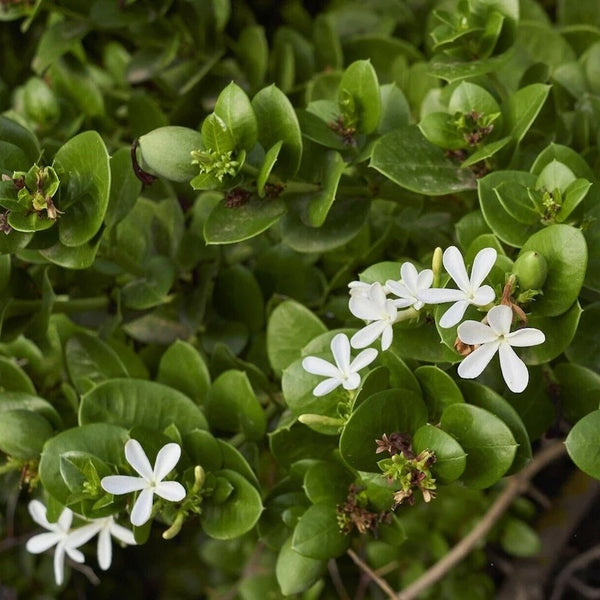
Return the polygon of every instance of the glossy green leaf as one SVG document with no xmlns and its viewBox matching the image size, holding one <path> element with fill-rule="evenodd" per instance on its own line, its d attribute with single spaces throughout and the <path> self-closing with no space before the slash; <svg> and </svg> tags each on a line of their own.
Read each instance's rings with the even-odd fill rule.
<svg viewBox="0 0 600 600">
<path fill-rule="evenodd" d="M 39 413 L 21 409 L 1 411 L 0 428 L 0 450 L 10 456 L 20 459 L 37 459 L 46 440 L 52 436 L 53 429 L 49 421 Z"/>
<path fill-rule="evenodd" d="M 55 156 L 53 164 L 60 180 L 58 208 L 64 212 L 58 222 L 60 243 L 68 247 L 80 246 L 91 241 L 101 227 L 108 206 L 111 176 L 109 157 L 103 141 L 96 131 L 88 131 L 75 136 L 59 149 Z"/>
<path fill-rule="evenodd" d="M 186 341 L 177 340 L 167 349 L 160 359 L 156 381 L 174 388 L 184 393 L 196 403 L 201 405 L 205 403 L 210 384 L 210 375 L 205 360 L 196 348 Z"/>
<path fill-rule="evenodd" d="M 216 477 L 222 477 L 231 484 L 232 490 L 225 502 L 216 503 L 210 496 L 202 504 L 202 513 L 199 518 L 203 531 L 212 538 L 219 539 L 230 539 L 238 537 L 252 529 L 258 520 L 263 509 L 260 495 L 254 486 L 237 472 L 228 469 L 215 472 Z"/>
<path fill-rule="evenodd" d="M 538 252 L 546 259 L 548 266 L 548 275 L 543 288 L 543 295 L 537 298 L 535 304 L 535 316 L 555 316 L 563 314 L 570 308 L 577 298 L 584 280 L 587 262 L 587 248 L 584 236 L 579 229 L 565 225 L 558 224 L 549 226 L 531 236 L 522 247 L 520 254 L 532 250 Z"/>
<path fill-rule="evenodd" d="M 382 111 L 380 121 L 377 131 L 381 134 L 386 133 L 398 127 L 406 125 L 410 122 L 410 106 L 402 90 L 393 83 L 380 86 Z"/>
<path fill-rule="evenodd" d="M 267 326 L 267 352 L 270 364 L 276 373 L 280 376 L 285 368 L 289 366 L 292 362 L 300 357 L 301 349 L 316 336 L 327 331 L 326 327 L 316 315 L 303 305 L 293 300 L 286 300 L 277 306 L 270 315 Z"/>
<path fill-rule="evenodd" d="M 463 396 L 456 382 L 445 372 L 438 367 L 433 365 L 424 365 L 417 368 L 414 373 L 423 391 L 423 397 L 428 409 L 430 422 L 435 423 L 439 422 L 443 411 L 449 404 L 464 402 Z"/>
<path fill-rule="evenodd" d="M 141 276 L 134 279 L 124 285 L 121 291 L 124 304 L 126 307 L 138 310 L 143 310 L 164 304 L 167 300 L 167 295 L 173 284 L 176 275 L 174 266 L 172 262 L 169 258 L 162 256 L 154 256 L 148 260 L 141 270 L 142 272 Z"/>
<path fill-rule="evenodd" d="M 298 170 L 302 156 L 302 136 L 296 115 L 290 102 L 283 92 L 273 85 L 259 91 L 252 100 L 252 106 L 255 112 L 258 124 L 258 138 L 263 148 L 270 148 L 279 141 L 282 141 L 282 147 L 278 157 L 278 161 L 274 167 L 274 172 L 286 179 L 293 177 Z"/>
<path fill-rule="evenodd" d="M 232 133 L 225 121 L 216 114 L 212 113 L 204 120 L 201 131 L 202 139 L 204 148 L 214 150 L 219 156 L 235 150 L 235 141 Z"/>
<path fill-rule="evenodd" d="M 315 559 L 325 560 L 339 556 L 348 548 L 350 540 L 347 535 L 341 532 L 338 524 L 336 508 L 334 504 L 313 504 L 302 516 L 296 526 L 292 539 L 292 549 L 303 556 Z"/>
<path fill-rule="evenodd" d="M 596 410 L 600 403 L 600 375 L 591 370 L 576 364 L 568 363 L 560 363 L 552 371 L 558 380 L 560 388 L 560 408 L 566 419 L 572 423 L 576 422 L 587 414 Z"/>
<path fill-rule="evenodd" d="M 341 177 L 346 167 L 346 163 L 338 152 L 330 151 L 325 154 L 323 165 L 323 171 L 321 181 L 321 190 L 314 195 L 309 201 L 308 206 L 308 224 L 314 227 L 319 227 L 323 225 L 331 207 L 336 198 L 337 190 Z"/>
<path fill-rule="evenodd" d="M 232 82 L 224 88 L 217 99 L 214 109 L 215 114 L 223 120 L 234 139 L 236 148 L 250 151 L 254 146 L 257 140 L 258 132 L 258 128 L 255 114 L 249 99 L 245 92 L 236 83 Z"/>
<path fill-rule="evenodd" d="M 354 478 L 352 474 L 340 464 L 331 462 L 319 461 L 308 468 L 304 477 L 303 485 L 306 495 L 313 504 L 327 504 L 332 507 L 338 504 L 342 504 L 348 495 L 348 489 Z"/>
<path fill-rule="evenodd" d="M 595 410 L 578 421 L 573 427 L 566 438 L 565 443 L 569 455 L 577 467 L 592 477 L 600 480 L 600 447 L 598 444 L 598 433 L 600 426 L 600 410 Z"/>
<path fill-rule="evenodd" d="M 19 366 L 15 360 L 0 356 L 0 394 L 4 392 L 23 392 L 31 395 L 35 395 L 36 391 L 34 386 L 31 380 L 25 371 Z M 1 399 L 0 404 L 1 407 Z"/>
<path fill-rule="evenodd" d="M 169 425 L 175 424 L 181 433 L 197 429 L 207 429 L 208 425 L 204 416 L 198 407 L 188 397 L 173 389 L 158 383 L 142 380 L 117 378 L 109 380 L 98 385 L 82 397 L 79 412 L 79 421 L 81 425 L 99 422 L 117 424 L 123 427 L 142 427 L 161 432 Z"/>
<path fill-rule="evenodd" d="M 292 545 L 292 537 L 290 536 L 283 545 L 277 558 L 276 567 L 276 575 L 282 594 L 286 596 L 303 592 L 309 588 L 325 573 L 327 566 L 327 561 L 308 558 L 293 550 Z"/>
<path fill-rule="evenodd" d="M 597 325 L 600 321 L 600 303 L 596 302 L 588 305 L 581 315 L 578 327 L 570 345 L 566 350 L 566 355 L 572 362 L 600 373 L 600 332 Z"/>
<path fill-rule="evenodd" d="M 435 454 L 436 460 L 432 467 L 433 476 L 442 483 L 448 483 L 457 479 L 461 476 L 465 469 L 466 465 L 466 453 L 460 445 L 452 436 L 441 429 L 427 423 L 415 431 L 412 441 L 413 450 L 418 454 L 426 450 L 432 450 Z"/>
<path fill-rule="evenodd" d="M 266 419 L 264 411 L 253 390 L 246 374 L 240 371 L 230 370 L 220 374 L 213 383 L 209 393 L 206 408 L 208 418 L 211 424 L 218 429 L 222 429 L 227 431 L 242 432 L 247 440 L 258 440 L 264 435 L 266 428 Z"/>
<path fill-rule="evenodd" d="M 33 132 L 21 124 L 3 114 L 0 118 L 0 140 L 10 144 L 21 150 L 28 164 L 23 164 L 21 168 L 26 169 L 39 160 L 40 152 L 40 147 L 39 142 Z"/>
<path fill-rule="evenodd" d="M 427 410 L 421 398 L 412 391 L 400 389 L 392 389 L 377 393 L 363 401 L 352 414 L 345 426 L 340 439 L 340 451 L 343 458 L 353 468 L 364 471 L 378 472 L 377 460 L 381 457 L 375 453 L 376 449 L 375 440 L 380 439 L 384 434 L 399 433 L 407 433 L 412 434 L 427 421 Z"/>
<path fill-rule="evenodd" d="M 222 201 L 214 207 L 204 225 L 204 236 L 208 244 L 228 244 L 243 241 L 261 233 L 277 222 L 286 211 L 286 204 L 280 199 L 252 199 L 247 203 L 237 207 L 228 208 Z"/>
<path fill-rule="evenodd" d="M 533 528 L 522 520 L 513 517 L 508 519 L 504 526 L 500 539 L 500 543 L 505 552 L 513 556 L 522 557 L 533 557 L 540 553 L 542 549 L 542 544 L 539 536 Z"/>
<path fill-rule="evenodd" d="M 321 459 L 326 459 L 330 457 L 331 453 L 337 445 L 337 440 L 331 436 L 322 435 L 299 423 L 280 427 L 268 434 L 270 449 L 278 464 L 284 467 L 288 467 L 296 461 L 308 458 Z"/>
<path fill-rule="evenodd" d="M 46 400 L 35 395 L 35 392 L 19 391 L 3 391 L 0 395 L 0 416 L 4 411 L 21 410 L 31 412 L 38 413 L 54 426 L 55 430 L 62 428 L 62 420 L 60 415 L 54 406 Z"/>
<path fill-rule="evenodd" d="M 351 95 L 356 113 L 358 131 L 368 135 L 377 129 L 381 115 L 381 96 L 376 72 L 369 60 L 359 60 L 350 64 L 343 73 L 340 85 L 340 95 L 338 99 L 341 104 L 343 100 L 343 92 Z"/>
<path fill-rule="evenodd" d="M 272 171 L 276 163 L 283 144 L 281 139 L 266 151 L 264 159 L 258 173 L 256 182 L 258 194 L 260 198 L 264 198 L 267 194 L 266 189 L 265 189 Z"/>
<path fill-rule="evenodd" d="M 245 74 L 251 86 L 255 89 L 259 87 L 264 81 L 268 66 L 269 47 L 263 26 L 257 25 L 249 25 L 241 31 L 234 49 L 237 56 L 244 69 Z"/>
<path fill-rule="evenodd" d="M 131 156 L 129 148 L 120 148 L 110 157 L 111 181 L 109 200 L 105 217 L 105 222 L 108 227 L 114 226 L 126 216 L 128 212 L 132 209 L 142 189 L 142 183 L 136 176 L 131 165 Z"/>
<path fill-rule="evenodd" d="M 375 142 L 371 157 L 370 166 L 395 183 L 417 193 L 434 196 L 454 193 L 474 189 L 477 182 L 469 169 L 462 169 L 445 156 L 443 150 L 433 145 L 426 139 L 415 125 L 408 125 L 387 133 Z"/>
<path fill-rule="evenodd" d="M 447 407 L 442 414 L 441 428 L 455 438 L 467 454 L 467 464 L 461 479 L 466 486 L 478 489 L 483 489 L 492 485 L 506 473 L 512 464 L 517 450 L 517 444 L 508 426 L 495 415 L 484 409 L 463 403 L 456 403 Z"/>
<path fill-rule="evenodd" d="M 521 141 L 529 129 L 542 108 L 550 91 L 551 86 L 539 83 L 529 85 L 518 90 L 509 96 L 507 107 L 506 120 L 507 129 L 517 144 Z"/>
</svg>

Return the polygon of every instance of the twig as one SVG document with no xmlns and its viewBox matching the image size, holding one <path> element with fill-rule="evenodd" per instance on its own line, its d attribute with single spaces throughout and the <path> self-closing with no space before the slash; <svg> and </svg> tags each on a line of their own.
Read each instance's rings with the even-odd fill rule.
<svg viewBox="0 0 600 600">
<path fill-rule="evenodd" d="M 484 538 L 498 520 L 509 507 L 515 498 L 525 490 L 529 482 L 540 470 L 560 456 L 567 450 L 562 442 L 553 442 L 541 450 L 523 470 L 509 479 L 506 487 L 493 503 L 488 511 L 479 523 L 447 554 L 407 588 L 392 597 L 396 600 L 413 600 L 422 592 L 438 581 L 457 564 L 467 556 L 480 540 Z"/>
<path fill-rule="evenodd" d="M 569 581 L 569 585 L 583 597 L 591 600 L 595 600 L 600 599 L 600 589 L 588 585 L 576 578 L 571 578 Z"/>
<path fill-rule="evenodd" d="M 597 545 L 580 554 L 570 561 L 560 572 L 555 581 L 555 586 L 550 600 L 558 600 L 562 597 L 565 590 L 568 585 L 573 574 L 577 571 L 585 567 L 591 562 L 600 558 L 600 545 Z"/>
<path fill-rule="evenodd" d="M 374 582 L 380 587 L 380 589 L 386 593 L 390 599 L 394 600 L 396 596 L 395 592 L 388 583 L 370 568 L 352 549 L 348 549 L 347 553 L 356 565 Z"/>
<path fill-rule="evenodd" d="M 328 569 L 330 577 L 337 592 L 338 596 L 341 600 L 351 600 L 346 590 L 342 579 L 340 575 L 338 567 L 335 559 L 330 559 L 328 562 Z"/>
</svg>

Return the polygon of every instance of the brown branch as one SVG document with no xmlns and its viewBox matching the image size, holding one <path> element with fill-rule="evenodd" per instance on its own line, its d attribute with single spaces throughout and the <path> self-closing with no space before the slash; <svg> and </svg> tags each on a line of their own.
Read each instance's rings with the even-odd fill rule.
<svg viewBox="0 0 600 600">
<path fill-rule="evenodd" d="M 350 600 L 350 596 L 348 594 L 346 590 L 342 579 L 340 575 L 338 567 L 335 559 L 330 559 L 328 562 L 328 569 L 330 577 L 337 592 L 338 596 L 341 600 Z"/>
<path fill-rule="evenodd" d="M 381 590 L 385 592 L 390 600 L 395 600 L 396 596 L 395 592 L 388 583 L 370 568 L 352 549 L 348 549 L 347 553 L 356 565 L 374 582 L 379 586 Z"/>
<path fill-rule="evenodd" d="M 404 590 L 392 597 L 396 600 L 413 600 L 422 592 L 438 581 L 467 556 L 474 548 L 487 534 L 512 503 L 514 499 L 525 491 L 531 479 L 544 467 L 565 453 L 567 447 L 561 442 L 553 442 L 541 450 L 523 470 L 509 479 L 505 488 L 496 499 L 480 522 L 447 554 Z"/>
<path fill-rule="evenodd" d="M 561 571 L 557 577 L 555 583 L 555 587 L 550 600 L 560 600 L 562 597 L 566 589 L 572 581 L 571 579 L 575 572 L 585 567 L 591 562 L 600 559 L 600 545 L 596 545 L 585 552 L 580 554 L 569 562 Z M 587 596 L 590 597 L 600 597 L 600 596 Z M 594 592 L 598 592 L 597 588 Z"/>
</svg>

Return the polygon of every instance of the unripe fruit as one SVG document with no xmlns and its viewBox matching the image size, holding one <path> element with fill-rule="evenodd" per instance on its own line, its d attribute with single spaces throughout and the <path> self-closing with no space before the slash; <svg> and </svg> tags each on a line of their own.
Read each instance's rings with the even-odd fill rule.
<svg viewBox="0 0 600 600">
<path fill-rule="evenodd" d="M 548 265 L 546 259 L 542 255 L 535 251 L 527 251 L 518 257 L 513 266 L 513 274 L 517 277 L 520 289 L 523 290 L 534 289 L 538 290 L 542 288 L 546 280 L 548 272 Z"/>
<path fill-rule="evenodd" d="M 175 182 L 188 182 L 199 173 L 198 165 L 192 163 L 191 151 L 203 149 L 202 137 L 201 133 L 190 128 L 178 126 L 165 126 L 154 130 L 140 137 L 138 141 L 138 163 L 143 170 Z"/>
</svg>

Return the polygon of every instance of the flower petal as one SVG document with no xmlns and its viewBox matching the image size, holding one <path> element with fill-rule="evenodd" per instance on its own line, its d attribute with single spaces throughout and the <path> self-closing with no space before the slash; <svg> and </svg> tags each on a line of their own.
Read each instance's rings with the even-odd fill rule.
<svg viewBox="0 0 600 600">
<path fill-rule="evenodd" d="M 364 348 L 374 342 L 382 333 L 388 325 L 382 321 L 376 321 L 367 325 L 354 334 L 351 339 L 350 342 L 353 348 Z"/>
<path fill-rule="evenodd" d="M 467 273 L 463 257 L 457 247 L 451 246 L 444 251 L 443 258 L 443 264 L 446 270 L 461 290 L 465 291 L 470 290 L 471 286 Z"/>
<path fill-rule="evenodd" d="M 503 377 L 509 389 L 515 393 L 520 393 L 527 387 L 529 376 L 527 368 L 523 362 L 508 343 L 504 342 L 500 346 L 499 352 L 500 364 Z"/>
<path fill-rule="evenodd" d="M 355 357 L 350 366 L 350 371 L 355 372 L 359 371 L 368 365 L 375 360 L 378 354 L 377 350 L 373 348 L 368 348 L 363 350 Z"/>
<path fill-rule="evenodd" d="M 393 338 L 393 330 L 392 326 L 388 324 L 383 331 L 381 337 L 381 350 L 384 351 L 390 348 Z"/>
<path fill-rule="evenodd" d="M 345 379 L 341 382 L 345 390 L 351 390 L 355 389 L 359 387 L 361 382 L 361 377 L 357 372 L 352 373 Z"/>
<path fill-rule="evenodd" d="M 495 300 L 495 293 L 493 289 L 488 285 L 484 285 L 476 290 L 471 299 L 471 303 L 477 306 L 484 306 L 491 303 Z"/>
<path fill-rule="evenodd" d="M 120 542 L 127 545 L 137 545 L 133 532 L 117 523 L 113 521 L 109 527 L 110 534 L 114 537 Z"/>
<path fill-rule="evenodd" d="M 152 481 L 153 477 L 153 470 L 145 452 L 139 442 L 134 439 L 129 439 L 125 445 L 125 454 L 127 461 L 141 477 L 147 481 Z"/>
<path fill-rule="evenodd" d="M 186 495 L 186 491 L 183 485 L 176 481 L 162 481 L 156 486 L 155 491 L 156 494 L 166 500 L 173 502 L 178 502 L 184 499 Z"/>
<path fill-rule="evenodd" d="M 408 300 L 414 301 L 414 295 L 408 287 L 401 281 L 387 280 L 386 285 L 390 291 L 392 293 L 400 298 Z M 395 304 L 399 301 L 393 300 Z"/>
<path fill-rule="evenodd" d="M 55 579 L 57 586 L 61 586 L 64 580 L 64 547 L 60 544 L 58 544 L 55 550 L 53 562 L 54 572 Z"/>
<path fill-rule="evenodd" d="M 99 565 L 102 570 L 106 570 L 110 567 L 112 560 L 112 545 L 109 527 L 105 527 L 99 533 L 97 549 L 97 557 Z"/>
<path fill-rule="evenodd" d="M 425 269 L 420 272 L 417 278 L 417 290 L 423 291 L 431 287 L 434 278 L 432 269 Z"/>
<path fill-rule="evenodd" d="M 409 290 L 416 290 L 417 286 L 418 274 L 416 267 L 412 263 L 408 262 L 404 262 L 401 267 L 401 280 Z"/>
<path fill-rule="evenodd" d="M 464 300 L 466 297 L 465 293 L 461 290 L 444 288 L 432 288 L 418 292 L 418 298 L 426 304 L 439 304 Z"/>
<path fill-rule="evenodd" d="M 154 474 L 155 482 L 162 481 L 167 474 L 172 471 L 180 459 L 181 453 L 181 448 L 178 443 L 171 442 L 163 446 L 159 451 L 156 458 L 154 469 Z"/>
<path fill-rule="evenodd" d="M 85 557 L 83 553 L 79 550 L 75 548 L 71 547 L 65 543 L 64 550 L 69 557 L 74 561 L 80 563 L 85 563 Z"/>
<path fill-rule="evenodd" d="M 326 379 L 317 385 L 313 390 L 313 395 L 319 397 L 326 395 L 338 387 L 342 382 L 341 376 L 334 378 L 330 378 Z"/>
<path fill-rule="evenodd" d="M 102 524 L 98 522 L 93 522 L 70 531 L 65 538 L 65 546 L 69 548 L 76 548 L 84 544 L 102 530 Z"/>
<path fill-rule="evenodd" d="M 512 346 L 517 347 L 525 347 L 537 345 L 543 343 L 545 340 L 545 335 L 541 330 L 534 328 L 522 328 L 524 329 L 519 329 L 507 335 L 506 338 L 507 342 Z"/>
<path fill-rule="evenodd" d="M 321 358 L 312 356 L 308 356 L 303 359 L 302 366 L 307 373 L 329 377 L 339 377 L 340 375 L 339 369 L 334 365 L 327 361 Z"/>
<path fill-rule="evenodd" d="M 470 284 L 472 289 L 477 289 L 490 272 L 496 261 L 497 255 L 497 251 L 493 248 L 488 247 L 480 250 L 475 257 L 473 263 L 471 271 Z"/>
<path fill-rule="evenodd" d="M 503 336 L 509 334 L 513 317 L 512 309 L 508 306 L 504 305 L 499 305 L 491 308 L 487 314 L 487 320 L 490 327 L 498 336 Z"/>
<path fill-rule="evenodd" d="M 46 532 L 34 536 L 27 540 L 26 547 L 27 551 L 33 554 L 37 554 L 45 551 L 58 543 L 62 538 L 61 534 L 54 532 Z"/>
<path fill-rule="evenodd" d="M 349 302 L 349 311 L 356 317 L 367 321 L 379 318 L 379 311 L 377 306 L 375 306 L 370 297 L 371 296 L 351 295 Z"/>
<path fill-rule="evenodd" d="M 135 526 L 141 526 L 149 520 L 151 516 L 154 491 L 153 489 L 147 488 L 140 493 L 135 503 L 131 512 L 130 519 L 131 523 Z"/>
<path fill-rule="evenodd" d="M 59 529 L 63 531 L 68 531 L 71 525 L 73 518 L 73 513 L 70 509 L 65 507 L 61 513 L 55 526 Z"/>
<path fill-rule="evenodd" d="M 467 308 L 470 304 L 468 300 L 461 300 L 451 305 L 442 316 L 440 319 L 439 324 L 442 328 L 450 328 L 459 323 L 463 316 Z"/>
<path fill-rule="evenodd" d="M 343 373 L 347 373 L 350 365 L 350 344 L 348 338 L 345 334 L 341 333 L 334 336 L 331 342 L 330 346 L 333 357 L 338 368 Z"/>
<path fill-rule="evenodd" d="M 33 520 L 39 525 L 47 529 L 52 530 L 56 529 L 56 524 L 50 524 L 47 519 L 46 512 L 46 508 L 42 502 L 38 500 L 31 500 L 28 505 L 28 510 Z"/>
<path fill-rule="evenodd" d="M 117 475 L 115 476 L 106 476 L 102 478 L 101 483 L 102 488 L 109 493 L 118 495 L 140 490 L 147 488 L 149 484 L 146 480 L 139 477 Z"/>
<path fill-rule="evenodd" d="M 463 343 L 471 345 L 477 345 L 492 342 L 498 338 L 497 334 L 487 325 L 477 321 L 469 320 L 460 324 L 457 329 L 457 336 Z"/>
<path fill-rule="evenodd" d="M 458 373 L 460 377 L 467 379 L 471 379 L 479 376 L 491 360 L 498 349 L 499 343 L 497 341 L 482 345 L 469 355 L 465 357 L 458 367 Z"/>
</svg>

